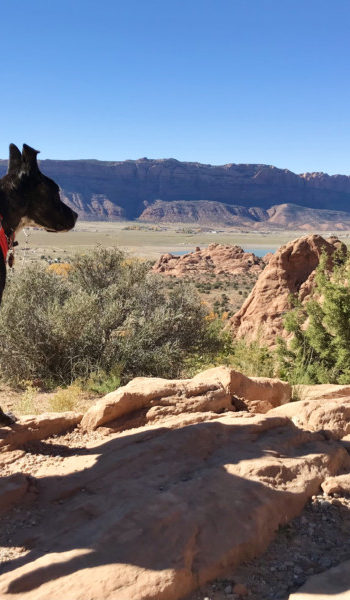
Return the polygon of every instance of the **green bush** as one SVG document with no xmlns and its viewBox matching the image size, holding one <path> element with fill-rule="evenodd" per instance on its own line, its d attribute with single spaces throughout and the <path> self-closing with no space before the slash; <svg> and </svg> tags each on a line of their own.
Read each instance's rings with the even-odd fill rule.
<svg viewBox="0 0 350 600">
<path fill-rule="evenodd" d="M 254 377 L 258 376 L 267 377 L 274 377 L 276 373 L 276 358 L 274 353 L 267 348 L 260 345 L 259 341 L 248 343 L 243 340 L 234 340 L 230 332 L 222 328 L 224 325 L 220 319 L 215 319 L 210 324 L 207 335 L 211 335 L 214 340 L 220 339 L 220 346 L 216 352 L 208 352 L 202 351 L 189 355 L 186 359 L 185 367 L 183 371 L 183 376 L 189 377 L 194 375 L 201 371 L 215 366 L 224 365 L 231 367 L 243 373 L 248 376 Z"/>
<path fill-rule="evenodd" d="M 122 383 L 136 375 L 176 377 L 180 372 L 189 354 L 200 352 L 202 348 L 207 352 L 218 352 L 222 344 L 219 334 L 214 336 L 210 330 L 210 325 L 205 319 L 206 311 L 194 287 L 181 282 L 172 290 L 167 287 L 167 281 L 160 276 L 149 273 L 149 263 L 130 259 L 120 250 L 97 249 L 91 253 L 75 257 L 71 262 L 72 268 L 64 277 L 37 264 L 13 274 L 9 279 L 0 313 L 0 367 L 2 375 L 10 382 L 41 381 L 45 384 L 67 385 L 79 377 L 86 381 L 92 373 L 112 374 L 117 366 L 123 365 Z"/>
</svg>

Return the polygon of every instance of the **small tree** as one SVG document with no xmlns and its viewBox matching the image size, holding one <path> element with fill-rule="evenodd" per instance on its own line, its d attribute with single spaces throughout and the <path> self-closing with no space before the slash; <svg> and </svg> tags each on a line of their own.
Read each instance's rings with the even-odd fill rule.
<svg viewBox="0 0 350 600">
<path fill-rule="evenodd" d="M 337 254 L 334 258 L 335 267 L 330 270 L 326 255 L 322 256 L 316 272 L 313 296 L 304 306 L 298 301 L 294 299 L 294 309 L 286 315 L 284 325 L 287 332 L 292 333 L 293 337 L 289 345 L 283 340 L 279 340 L 278 352 L 280 375 L 293 383 L 350 383 L 350 259 L 345 260 Z"/>
</svg>

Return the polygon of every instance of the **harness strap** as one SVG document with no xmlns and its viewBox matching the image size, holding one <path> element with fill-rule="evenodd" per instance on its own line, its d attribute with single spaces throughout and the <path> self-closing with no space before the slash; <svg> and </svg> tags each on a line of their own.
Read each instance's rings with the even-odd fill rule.
<svg viewBox="0 0 350 600">
<path fill-rule="evenodd" d="M 8 236 L 6 234 L 2 224 L 3 220 L 3 218 L 1 214 L 0 215 L 0 246 L 3 256 L 5 264 L 6 264 L 7 256 L 9 251 L 13 250 L 13 246 L 15 245 L 15 235 L 16 234 L 12 233 Z M 11 261 L 12 262 L 11 267 L 13 263 L 13 257 Z M 10 255 L 9 260 L 11 257 Z"/>
<path fill-rule="evenodd" d="M 7 256 L 9 248 L 7 237 L 6 235 L 3 227 L 1 223 L 0 230 L 0 244 L 5 264 L 6 262 Z"/>
</svg>

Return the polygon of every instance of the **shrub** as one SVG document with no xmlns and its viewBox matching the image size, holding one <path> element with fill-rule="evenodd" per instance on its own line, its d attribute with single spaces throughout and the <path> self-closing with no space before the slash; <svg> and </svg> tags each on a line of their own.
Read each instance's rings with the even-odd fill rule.
<svg viewBox="0 0 350 600">
<path fill-rule="evenodd" d="M 4 377 L 13 382 L 24 380 L 38 380 L 65 386 L 78 378 L 88 379 L 91 373 L 112 373 L 117 365 L 123 365 L 122 383 L 137 375 L 177 377 L 189 353 L 205 348 L 206 352 L 217 352 L 222 342 L 219 336 L 213 336 L 205 317 L 207 311 L 193 286 L 180 282 L 172 291 L 161 276 L 149 273 L 149 263 L 127 259 L 125 254 L 119 250 L 97 249 L 91 253 L 74 257 L 63 277 L 54 270 L 35 264 L 12 275 L 9 279 L 0 313 L 0 368 Z"/>
<path fill-rule="evenodd" d="M 55 412 L 61 412 L 77 410 L 79 403 L 82 398 L 82 392 L 77 384 L 72 384 L 65 389 L 60 389 L 56 392 L 54 396 L 50 398 L 49 402 L 51 410 Z"/>
<path fill-rule="evenodd" d="M 38 414 L 38 407 L 36 404 L 35 400 L 39 391 L 39 389 L 31 384 L 27 384 L 25 390 L 21 396 L 18 405 L 18 411 L 22 414 Z"/>
</svg>

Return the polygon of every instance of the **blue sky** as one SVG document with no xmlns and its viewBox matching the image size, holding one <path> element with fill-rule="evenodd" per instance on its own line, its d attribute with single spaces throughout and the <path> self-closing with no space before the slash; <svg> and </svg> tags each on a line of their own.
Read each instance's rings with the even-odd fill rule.
<svg viewBox="0 0 350 600">
<path fill-rule="evenodd" d="M 298 172 L 321 171 L 350 174 L 350 1 L 340 0 L 130 0 L 126 2 L 107 0 L 4 0 L 1 4 L 1 32 L 0 157 L 7 157 L 9 141 L 20 145 L 25 142 L 41 150 L 40 158 L 114 160 L 173 157 L 178 159 L 217 164 L 232 162 L 272 164 Z"/>
</svg>

